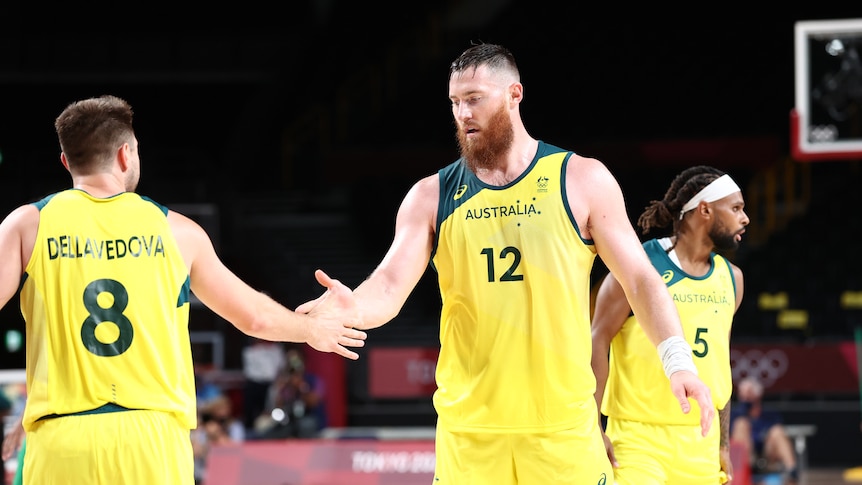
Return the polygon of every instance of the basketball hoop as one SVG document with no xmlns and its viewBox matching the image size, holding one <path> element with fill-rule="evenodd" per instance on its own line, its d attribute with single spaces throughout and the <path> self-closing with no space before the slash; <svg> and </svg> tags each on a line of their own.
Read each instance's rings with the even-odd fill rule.
<svg viewBox="0 0 862 485">
<path fill-rule="evenodd" d="M 807 21 L 797 22 L 795 26 L 795 106 L 790 113 L 791 154 L 795 160 L 804 161 L 862 159 L 862 19 Z"/>
</svg>

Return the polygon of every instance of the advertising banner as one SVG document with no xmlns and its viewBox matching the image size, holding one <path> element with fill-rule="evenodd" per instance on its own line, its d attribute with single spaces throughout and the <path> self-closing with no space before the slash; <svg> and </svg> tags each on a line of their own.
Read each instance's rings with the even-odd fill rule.
<svg viewBox="0 0 862 485">
<path fill-rule="evenodd" d="M 209 452 L 204 485 L 427 485 L 432 483 L 435 463 L 434 445 L 433 440 L 399 441 L 318 439 L 318 440 L 253 441 L 240 444 L 215 447 Z"/>
</svg>

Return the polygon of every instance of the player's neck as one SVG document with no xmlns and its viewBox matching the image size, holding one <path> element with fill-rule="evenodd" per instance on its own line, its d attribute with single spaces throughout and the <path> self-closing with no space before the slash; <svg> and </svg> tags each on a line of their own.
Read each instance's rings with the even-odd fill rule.
<svg viewBox="0 0 862 485">
<path fill-rule="evenodd" d="M 674 239 L 675 244 L 674 249 L 682 269 L 687 273 L 694 276 L 701 276 L 706 274 L 711 267 L 710 252 L 711 254 L 711 246 L 706 246 L 699 242 L 694 242 L 695 238 L 683 236 L 676 236 Z"/>
<path fill-rule="evenodd" d="M 73 176 L 73 188 L 81 190 L 96 198 L 105 198 L 113 196 L 126 191 L 125 185 L 112 174 L 108 173 L 99 173 L 101 174 L 81 175 Z"/>
</svg>

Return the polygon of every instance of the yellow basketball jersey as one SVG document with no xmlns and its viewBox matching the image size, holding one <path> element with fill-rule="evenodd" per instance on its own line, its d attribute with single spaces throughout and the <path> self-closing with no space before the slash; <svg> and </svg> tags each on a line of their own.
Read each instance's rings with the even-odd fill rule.
<svg viewBox="0 0 862 485">
<path fill-rule="evenodd" d="M 589 285 L 595 250 L 592 241 L 581 238 L 566 201 L 564 174 L 571 153 L 541 142 L 535 158 L 520 177 L 502 188 L 483 183 L 459 160 L 439 171 L 441 192 L 432 264 L 437 272 L 442 299 L 440 327 L 441 347 L 436 372 L 438 388 L 433 399 L 440 420 L 452 431 L 540 432 L 567 429 L 582 423 L 585 400 L 594 400 L 595 381 L 590 364 L 591 339 L 589 319 L 590 298 Z"/>
<path fill-rule="evenodd" d="M 644 247 L 653 264 L 664 280 L 680 315 L 686 340 L 692 347 L 694 360 L 700 378 L 710 387 L 713 404 L 722 408 L 731 396 L 732 384 L 729 350 L 729 337 L 735 309 L 735 283 L 729 261 L 717 254 L 711 254 L 711 268 L 702 278 L 687 275 L 672 261 L 659 240 L 653 239 L 645 242 Z M 609 375 L 602 403 L 602 412 L 609 417 L 658 424 L 685 425 L 699 425 L 700 412 L 683 413 L 671 391 L 656 349 L 634 316 L 630 315 L 611 343 Z"/>
<path fill-rule="evenodd" d="M 105 199 L 94 198 L 82 191 L 73 189 L 57 193 L 35 204 L 40 208 L 39 226 L 32 256 L 26 267 L 20 293 L 21 310 L 26 323 L 27 388 L 28 396 L 23 424 L 26 430 L 40 417 L 85 412 L 110 403 L 133 409 L 159 410 L 175 414 L 184 425 L 193 428 L 196 424 L 195 391 L 188 327 L 189 289 L 188 272 L 166 219 L 167 209 L 134 193 L 124 193 Z"/>
</svg>

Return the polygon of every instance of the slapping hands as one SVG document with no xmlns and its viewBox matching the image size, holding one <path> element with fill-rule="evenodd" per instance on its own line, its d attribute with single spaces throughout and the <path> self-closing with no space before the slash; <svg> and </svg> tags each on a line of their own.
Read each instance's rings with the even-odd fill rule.
<svg viewBox="0 0 862 485">
<path fill-rule="evenodd" d="M 304 313 L 311 317 L 313 322 L 309 329 L 308 344 L 316 350 L 324 352 L 333 352 L 350 359 L 357 360 L 359 355 L 346 347 L 363 347 L 367 336 L 366 332 L 353 328 L 360 325 L 361 321 L 358 309 L 352 291 L 339 281 L 330 277 L 321 270 L 316 270 L 315 275 L 317 281 L 327 289 L 320 297 L 305 303 L 296 308 L 296 313 Z"/>
</svg>

